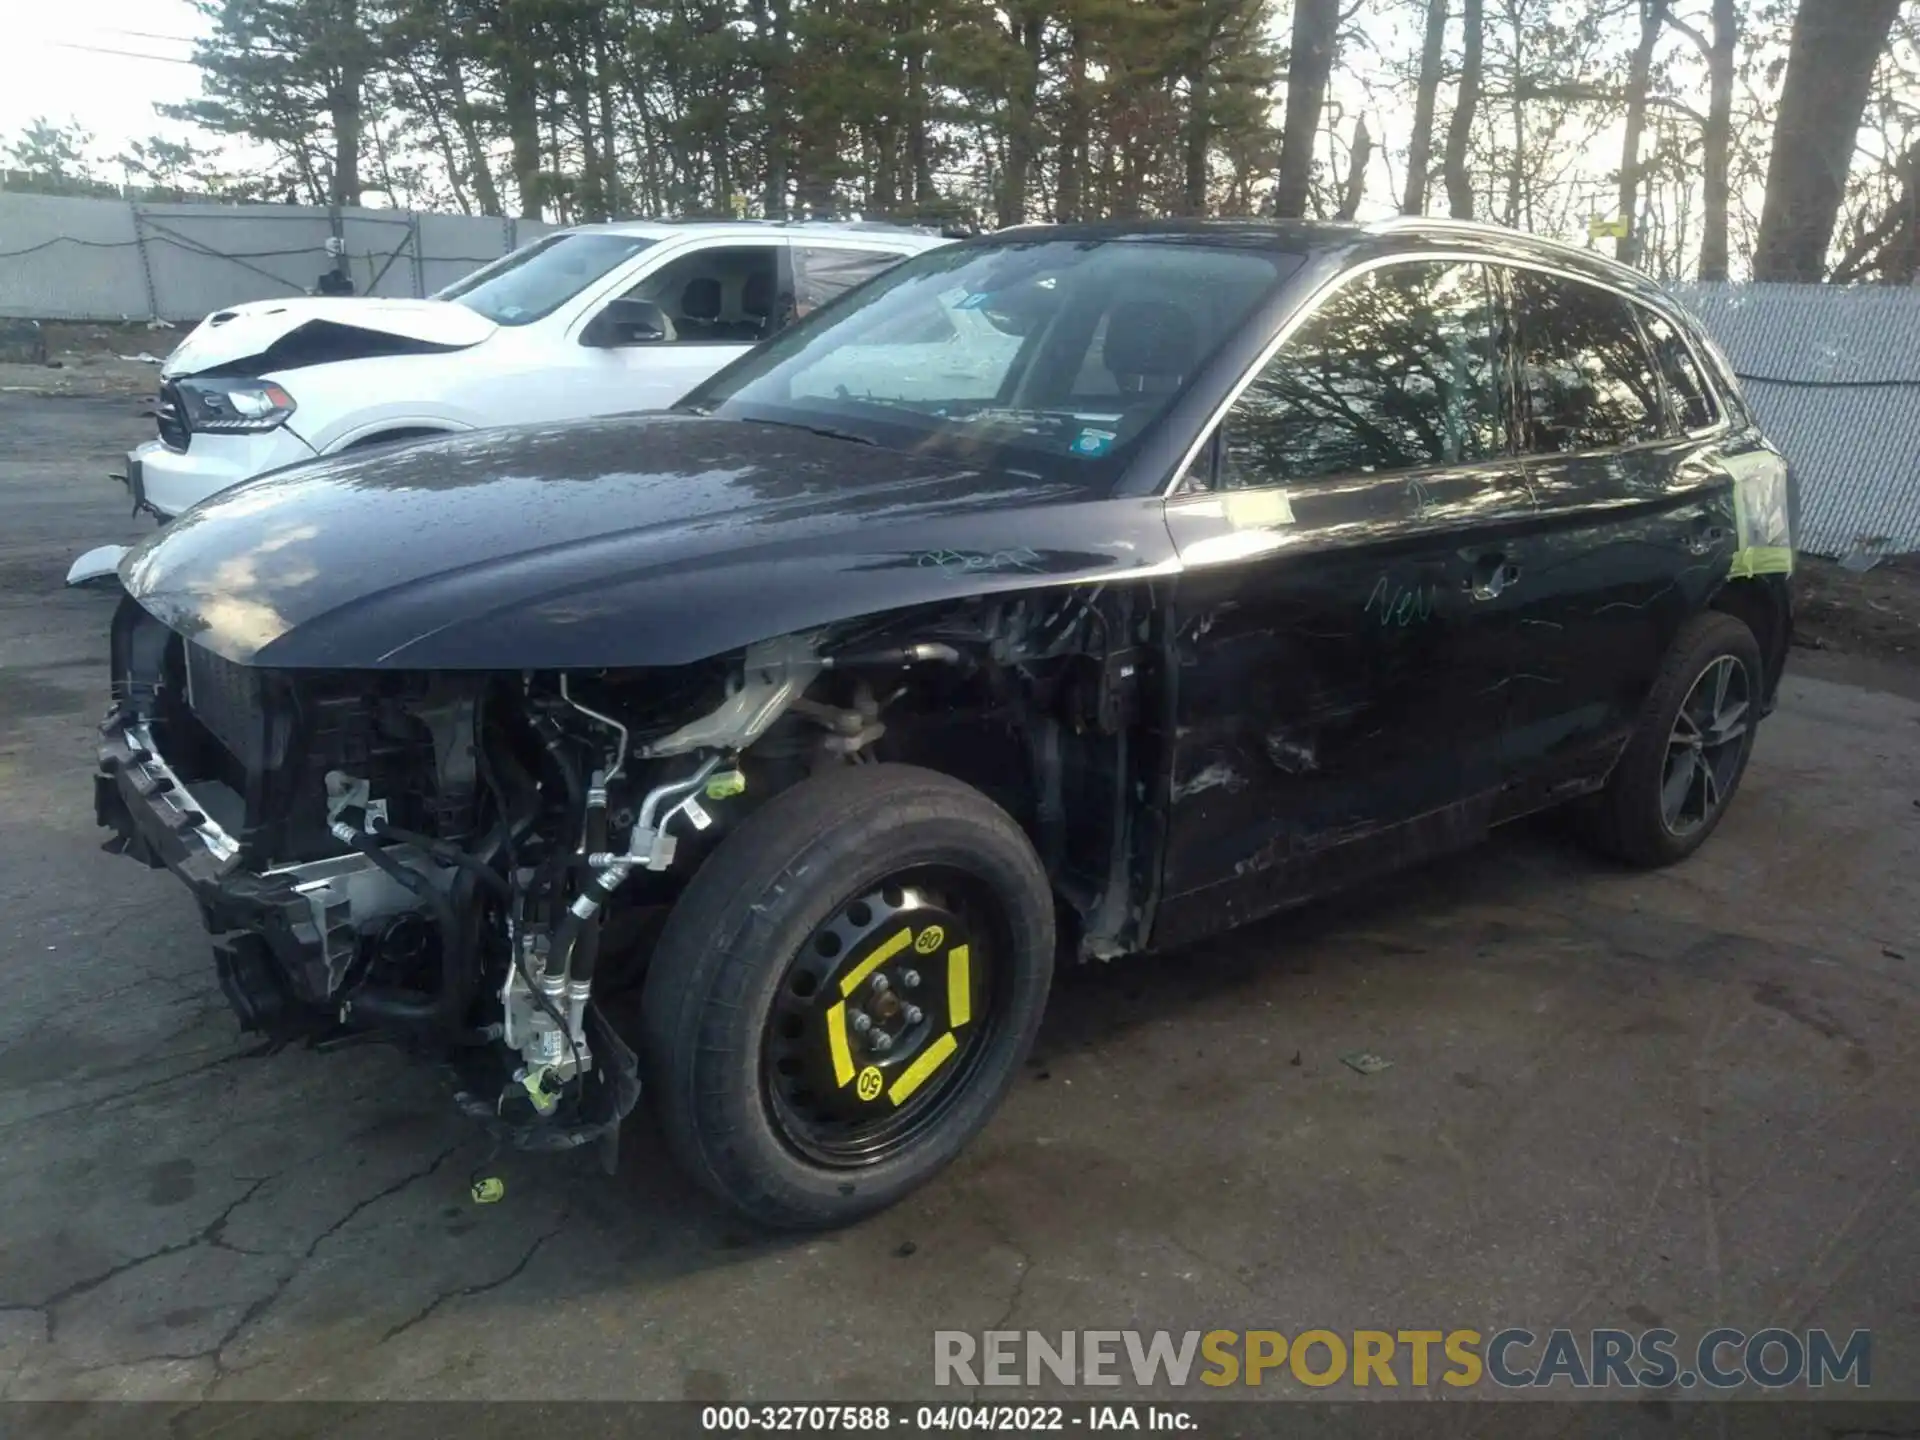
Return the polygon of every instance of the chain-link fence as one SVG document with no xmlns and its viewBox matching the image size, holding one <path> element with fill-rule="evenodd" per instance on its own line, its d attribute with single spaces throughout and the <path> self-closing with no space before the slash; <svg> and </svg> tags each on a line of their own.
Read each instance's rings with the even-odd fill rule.
<svg viewBox="0 0 1920 1440">
<path fill-rule="evenodd" d="M 425 296 L 552 227 L 536 221 L 351 208 L 341 210 L 285 205 L 173 204 L 0 192 L 0 316 L 97 321 L 156 319 L 194 322 L 223 305 L 309 292 L 337 263 L 326 247 L 330 237 L 341 240 L 355 293 L 394 297 Z"/>
<path fill-rule="evenodd" d="M 1673 287 L 1675 296 L 1696 314 L 1729 356 L 1765 429 L 1790 457 L 1802 484 L 1801 548 L 1827 556 L 1920 552 L 1920 288 L 1697 284 Z"/>
</svg>

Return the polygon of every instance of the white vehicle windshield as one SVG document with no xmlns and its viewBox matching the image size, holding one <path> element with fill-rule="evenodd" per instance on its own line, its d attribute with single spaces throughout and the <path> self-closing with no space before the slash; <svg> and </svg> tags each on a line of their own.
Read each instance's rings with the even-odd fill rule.
<svg viewBox="0 0 1920 1440">
<path fill-rule="evenodd" d="M 436 293 L 433 298 L 455 301 L 504 326 L 526 325 L 547 315 L 588 286 L 655 242 L 649 237 L 622 234 L 573 232 L 548 236 L 515 251 Z"/>
</svg>

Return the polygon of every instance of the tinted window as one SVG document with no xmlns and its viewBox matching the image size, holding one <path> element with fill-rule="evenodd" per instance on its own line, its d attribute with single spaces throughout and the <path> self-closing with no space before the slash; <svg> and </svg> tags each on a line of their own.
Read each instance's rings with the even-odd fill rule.
<svg viewBox="0 0 1920 1440">
<path fill-rule="evenodd" d="M 1567 453 L 1625 445 L 1658 436 L 1662 429 L 1660 392 L 1651 360 L 1629 302 L 1609 290 L 1537 272 L 1514 270 L 1512 275 L 1514 322 L 1522 382 L 1526 446 L 1532 453 Z"/>
<path fill-rule="evenodd" d="M 454 300 L 504 326 L 524 325 L 541 318 L 654 242 L 650 238 L 603 232 L 570 232 L 551 235 L 515 251 L 437 293 L 435 299 Z"/>
<path fill-rule="evenodd" d="M 1158 238 L 1097 240 L 1029 239 L 947 246 L 922 253 L 886 271 L 841 303 L 809 316 L 687 396 L 681 407 L 736 418 L 831 428 L 904 449 L 935 450 L 1036 475 L 1099 482 L 1112 476 L 1139 436 L 1157 421 L 1220 347 L 1299 264 L 1299 257 L 1269 248 Z"/>
<path fill-rule="evenodd" d="M 1393 471 L 1473 462 L 1501 449 L 1499 392 L 1495 377 L 1492 307 L 1487 271 L 1480 265 L 1434 261 L 1375 268 L 1345 283 L 1296 330 L 1237 402 L 1226 423 L 1222 484 L 1238 488 L 1335 475 Z"/>
<path fill-rule="evenodd" d="M 803 316 L 904 258 L 893 252 L 795 245 L 792 249 L 796 313 Z"/>
<path fill-rule="evenodd" d="M 1676 328 L 1663 316 L 1644 309 L 1640 312 L 1645 330 L 1653 342 L 1676 428 L 1687 432 L 1712 426 L 1718 415 L 1695 356 Z"/>
</svg>

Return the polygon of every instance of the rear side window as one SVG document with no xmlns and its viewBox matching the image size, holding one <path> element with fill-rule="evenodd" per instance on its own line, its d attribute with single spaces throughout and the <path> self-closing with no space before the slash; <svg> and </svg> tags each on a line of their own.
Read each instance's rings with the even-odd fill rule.
<svg viewBox="0 0 1920 1440">
<path fill-rule="evenodd" d="M 798 314 L 804 315 L 905 258 L 894 252 L 844 248 L 795 245 L 792 250 L 796 307 Z"/>
<path fill-rule="evenodd" d="M 1228 488 L 1250 488 L 1341 475 L 1390 472 L 1476 462 L 1498 453 L 1502 445 L 1489 274 L 1480 264 L 1421 260 L 1381 267 L 1348 280 L 1304 321 L 1238 400 L 1226 420 L 1220 484 Z"/>
<path fill-rule="evenodd" d="M 1622 446 L 1658 437 L 1663 428 L 1661 394 L 1652 359 L 1629 302 L 1609 290 L 1532 270 L 1511 272 L 1514 337 L 1520 371 L 1524 448 L 1535 454 L 1571 453 Z"/>
<path fill-rule="evenodd" d="M 1676 429 L 1690 432 L 1711 426 L 1717 420 L 1717 410 L 1694 353 L 1674 325 L 1659 313 L 1643 309 L 1640 313 L 1643 325 L 1653 344 Z"/>
</svg>

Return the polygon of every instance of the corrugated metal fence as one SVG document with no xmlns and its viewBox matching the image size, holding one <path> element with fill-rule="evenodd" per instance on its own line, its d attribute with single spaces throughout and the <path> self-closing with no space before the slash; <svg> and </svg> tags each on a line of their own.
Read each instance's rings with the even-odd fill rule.
<svg viewBox="0 0 1920 1440">
<path fill-rule="evenodd" d="M 1766 429 L 1790 456 L 1802 480 L 1802 548 L 1825 554 L 1920 552 L 1920 289 L 1853 289 L 1776 285 L 1680 285 L 1673 289 L 1728 352 Z M 324 247 L 336 224 L 328 210 L 293 206 L 168 205 L 0 192 L 0 316 L 64 319 L 194 321 L 224 304 L 305 292 L 331 264 Z M 549 228 L 540 222 L 352 208 L 338 217 L 358 293 L 422 297 Z"/>
<path fill-rule="evenodd" d="M 1790 457 L 1802 484 L 1800 549 L 1834 557 L 1858 550 L 1878 554 L 1920 552 L 1920 288 L 1693 284 L 1672 287 L 1674 295 L 1700 318 L 1743 377 L 1743 389 L 1769 435 Z"/>
<path fill-rule="evenodd" d="M 194 322 L 222 305 L 307 292 L 334 263 L 324 246 L 336 232 L 336 214 L 322 208 L 281 205 L 163 204 L 0 191 L 0 316 L 72 320 L 159 319 Z M 550 228 L 543 222 L 352 208 L 338 212 L 338 233 L 344 242 L 356 293 L 393 297 L 423 297 Z"/>
</svg>

